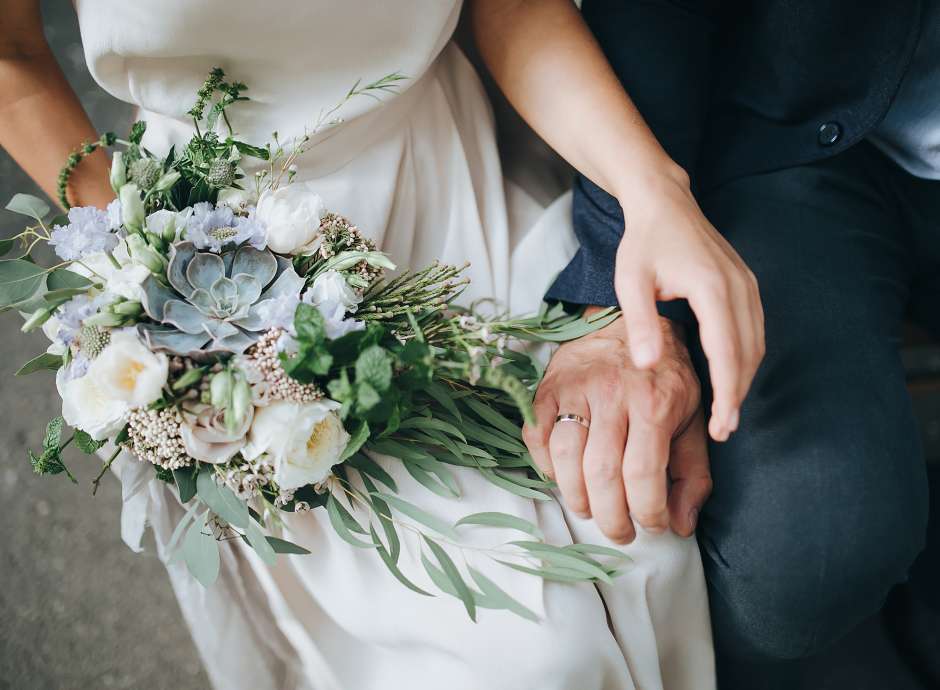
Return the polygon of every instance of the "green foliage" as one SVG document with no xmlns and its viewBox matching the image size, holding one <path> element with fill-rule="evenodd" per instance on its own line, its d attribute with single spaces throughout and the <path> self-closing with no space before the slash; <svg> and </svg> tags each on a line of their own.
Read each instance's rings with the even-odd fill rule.
<svg viewBox="0 0 940 690">
<path fill-rule="evenodd" d="M 14 195 L 10 201 L 6 206 L 6 210 L 33 218 L 39 222 L 50 212 L 50 207 L 42 200 L 34 196 L 26 194 L 19 193 Z"/>
<path fill-rule="evenodd" d="M 65 472 L 73 483 L 78 483 L 62 460 L 61 453 L 64 446 L 61 441 L 62 432 L 64 425 L 63 417 L 56 417 L 47 424 L 41 453 L 37 455 L 31 450 L 27 450 L 28 457 L 35 473 L 41 475 L 53 475 Z"/>
<path fill-rule="evenodd" d="M 211 533 L 207 524 L 208 514 L 207 512 L 202 518 L 194 521 L 187 531 L 182 543 L 181 551 L 185 563 L 189 571 L 198 582 L 206 587 L 211 586 L 217 578 L 220 570 L 220 557 L 218 543 Z"/>
<path fill-rule="evenodd" d="M 48 353 L 44 353 L 30 360 L 16 371 L 15 376 L 23 376 L 44 370 L 56 370 L 63 365 L 63 356 Z"/>
<path fill-rule="evenodd" d="M 85 454 L 93 454 L 101 448 L 106 442 L 94 440 L 89 434 L 79 429 L 75 431 L 74 440 L 76 446 Z"/>
</svg>

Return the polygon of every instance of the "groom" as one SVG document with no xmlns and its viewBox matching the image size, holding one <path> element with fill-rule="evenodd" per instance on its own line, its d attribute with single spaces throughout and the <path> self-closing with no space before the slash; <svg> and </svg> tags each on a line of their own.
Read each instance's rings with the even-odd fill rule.
<svg viewBox="0 0 940 690">
<path fill-rule="evenodd" d="M 586 399 L 620 385 L 621 394 L 606 396 L 607 418 L 633 415 L 638 398 L 664 409 L 658 417 L 673 445 L 669 461 L 674 480 L 686 474 L 713 478 L 713 493 L 700 512 L 688 511 L 688 532 L 696 526 L 707 576 L 722 690 L 796 686 L 802 660 L 827 646 L 880 609 L 890 589 L 907 580 L 910 567 L 924 547 L 928 492 L 923 455 L 898 352 L 901 321 L 910 318 L 940 338 L 940 0 L 858 3 L 853 0 L 756 0 L 724 3 L 688 0 L 584 0 L 582 11 L 625 88 L 666 150 L 689 174 L 703 213 L 734 247 L 758 279 L 766 321 L 766 354 L 742 409 L 739 430 L 724 443 L 712 443 L 704 458 L 704 427 L 687 409 L 709 395 L 708 371 L 694 336 L 696 323 L 685 303 L 660 303 L 666 346 L 660 366 L 640 373 L 612 335 L 600 349 L 588 338 L 565 345 L 553 360 L 539 395 L 556 395 L 559 387 L 577 388 Z M 550 298 L 574 304 L 615 305 L 614 263 L 625 222 L 619 203 L 582 176 L 574 189 L 574 220 L 582 248 L 548 293 Z M 626 471 L 626 462 L 641 463 L 628 438 L 624 473 L 627 483 L 643 473 Z M 940 608 L 919 610 L 940 627 Z M 938 578 L 925 591 L 937 603 Z M 577 365 L 578 376 L 565 376 L 565 368 Z M 612 352 L 625 364 L 610 367 Z M 590 435 L 601 426 L 595 413 Z M 568 462 L 580 472 L 580 457 Z"/>
</svg>

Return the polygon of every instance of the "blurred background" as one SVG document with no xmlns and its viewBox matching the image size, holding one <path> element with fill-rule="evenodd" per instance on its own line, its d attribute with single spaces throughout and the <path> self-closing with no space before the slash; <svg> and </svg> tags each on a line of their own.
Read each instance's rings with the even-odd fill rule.
<svg viewBox="0 0 940 690">
<path fill-rule="evenodd" d="M 45 423 L 61 411 L 50 372 L 14 379 L 11 373 L 48 346 L 42 333 L 20 334 L 17 314 L 0 314 L 0 543 L 0 690 L 130 688 L 187 690 L 209 688 L 164 570 L 151 549 L 135 555 L 119 539 L 120 490 L 117 481 L 107 476 L 96 496 L 91 495 L 91 481 L 99 469 L 96 461 L 73 451 L 65 458 L 80 483 L 76 487 L 63 475 L 41 478 L 32 474 L 25 448 L 40 446 Z M 807 676 L 806 690 L 923 690 L 886 636 L 881 618 L 876 616 L 832 651 L 816 660 Z M 133 115 L 129 107 L 100 90 L 87 72 L 73 9 L 69 2 L 42 1 L 47 39 L 98 130 L 125 133 Z M 912 333 L 905 355 L 929 457 L 940 458 L 940 350 Z M 0 207 L 17 191 L 42 195 L 7 155 L 0 150 Z M 21 229 L 18 215 L 0 211 L 0 238 L 11 236 Z"/>
</svg>

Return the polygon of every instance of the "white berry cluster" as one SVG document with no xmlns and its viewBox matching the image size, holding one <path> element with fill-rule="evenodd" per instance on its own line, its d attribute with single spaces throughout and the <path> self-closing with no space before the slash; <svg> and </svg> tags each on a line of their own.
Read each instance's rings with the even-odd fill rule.
<svg viewBox="0 0 940 690">
<path fill-rule="evenodd" d="M 226 469 L 224 477 L 226 485 L 241 499 L 248 500 L 257 496 L 260 492 L 261 488 L 270 484 L 273 478 L 273 467 L 268 463 L 260 459 L 250 461 L 244 460 L 239 464 L 232 463 Z"/>
<path fill-rule="evenodd" d="M 128 418 L 128 440 L 125 444 L 134 455 L 141 459 L 168 470 L 174 470 L 190 465 L 192 460 L 187 453 L 180 435 L 180 425 L 183 420 L 178 410 L 170 408 L 159 410 L 150 410 L 141 408 L 132 411 Z"/>
<path fill-rule="evenodd" d="M 323 392 L 314 384 L 303 384 L 289 376 L 284 370 L 279 357 L 277 342 L 283 333 L 282 329 L 271 329 L 262 335 L 255 345 L 249 350 L 241 363 L 243 367 L 250 368 L 249 378 L 261 397 L 267 401 L 281 400 L 299 403 L 309 403 L 323 398 Z"/>
</svg>

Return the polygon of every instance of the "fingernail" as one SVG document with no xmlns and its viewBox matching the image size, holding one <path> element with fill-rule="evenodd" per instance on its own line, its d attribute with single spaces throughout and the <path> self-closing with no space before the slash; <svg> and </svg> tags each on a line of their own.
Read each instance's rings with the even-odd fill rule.
<svg viewBox="0 0 940 690">
<path fill-rule="evenodd" d="M 740 413 L 738 409 L 734 409 L 732 413 L 730 419 L 729 427 L 730 431 L 736 431 L 739 425 L 740 417 Z"/>
<path fill-rule="evenodd" d="M 697 522 L 699 511 L 697 508 L 692 508 L 689 513 L 689 520 L 690 530 L 694 533 L 697 526 Z"/>
<path fill-rule="evenodd" d="M 590 514 L 586 512 L 578 511 L 572 511 L 573 514 L 577 517 L 581 519 L 585 519 L 585 520 L 590 518 Z"/>
</svg>

